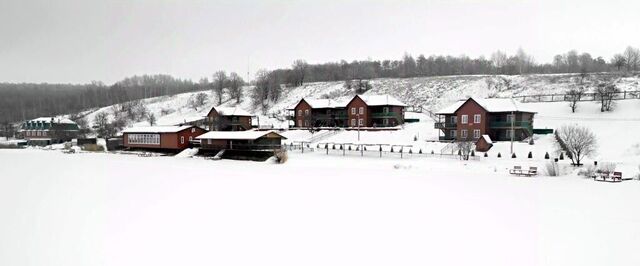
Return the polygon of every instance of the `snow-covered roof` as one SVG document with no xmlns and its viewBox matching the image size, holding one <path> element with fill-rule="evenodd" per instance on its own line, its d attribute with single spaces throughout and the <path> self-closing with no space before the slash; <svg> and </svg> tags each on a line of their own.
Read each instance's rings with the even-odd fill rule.
<svg viewBox="0 0 640 266">
<path fill-rule="evenodd" d="M 32 122 L 46 122 L 48 123 L 52 121 L 52 119 L 53 119 L 55 123 L 64 124 L 76 124 L 75 122 L 67 118 L 57 117 L 41 117 L 34 119 L 28 121 Z"/>
<path fill-rule="evenodd" d="M 394 97 L 390 95 L 386 94 L 384 95 L 357 95 L 369 106 L 406 106 L 406 104 L 405 104 Z"/>
<path fill-rule="evenodd" d="M 476 102 L 488 112 L 520 112 L 537 113 L 534 111 L 523 107 L 521 103 L 513 99 L 505 98 L 491 98 L 487 99 L 477 98 L 470 98 Z M 436 112 L 438 114 L 452 114 L 456 112 L 467 100 L 462 100 L 455 103 Z"/>
<path fill-rule="evenodd" d="M 123 130 L 122 133 L 176 133 L 189 128 L 193 126 L 187 125 L 185 126 L 160 126 L 138 127 L 134 127 L 128 128 Z"/>
<path fill-rule="evenodd" d="M 254 140 L 269 134 L 274 133 L 280 135 L 283 139 L 287 138 L 279 134 L 275 131 L 212 131 L 199 136 L 195 139 L 204 139 L 235 140 Z"/>
<path fill-rule="evenodd" d="M 311 107 L 315 109 L 330 108 L 345 108 L 347 104 L 348 103 L 342 100 L 328 99 L 310 99 L 304 98 L 304 99 Z"/>
<path fill-rule="evenodd" d="M 482 137 L 485 141 L 486 143 L 491 145 L 492 144 L 493 144 L 491 139 L 489 135 L 485 134 L 483 134 Z"/>
<path fill-rule="evenodd" d="M 219 114 L 223 116 L 252 116 L 252 114 L 245 110 L 238 107 L 214 107 L 214 108 L 218 113 Z"/>
</svg>

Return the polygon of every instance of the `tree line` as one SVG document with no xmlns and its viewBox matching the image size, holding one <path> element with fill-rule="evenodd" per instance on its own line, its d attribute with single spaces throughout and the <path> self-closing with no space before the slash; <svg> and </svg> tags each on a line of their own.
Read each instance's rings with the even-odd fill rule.
<svg viewBox="0 0 640 266">
<path fill-rule="evenodd" d="M 477 58 L 471 58 L 465 55 L 457 56 L 432 55 L 428 57 L 424 55 L 420 55 L 415 58 L 409 54 L 405 54 L 401 60 L 369 60 L 349 62 L 345 61 L 316 64 L 309 64 L 302 60 L 296 60 L 290 68 L 277 69 L 273 71 L 281 78 L 282 83 L 297 87 L 305 82 L 315 82 L 356 80 L 380 78 L 402 78 L 457 75 L 493 75 L 497 74 L 506 75 L 534 74 L 577 73 L 605 72 L 622 70 L 637 71 L 640 64 L 640 49 L 629 46 L 621 53 L 614 56 L 608 60 L 600 56 L 596 57 L 586 52 L 580 53 L 575 50 L 556 55 L 551 63 L 537 63 L 534 57 L 520 49 L 514 54 L 510 55 L 501 51 L 496 51 L 488 58 L 481 56 Z"/>
<path fill-rule="evenodd" d="M 0 83 L 0 122 L 16 122 L 36 118 L 42 116 L 50 116 L 62 114 L 77 113 L 92 108 L 103 107 L 135 100 L 194 91 L 209 89 L 209 84 L 195 83 L 189 80 L 178 79 L 167 75 L 144 75 L 126 78 L 109 86 L 101 82 L 92 82 L 88 84 L 54 84 L 14 83 Z"/>
</svg>

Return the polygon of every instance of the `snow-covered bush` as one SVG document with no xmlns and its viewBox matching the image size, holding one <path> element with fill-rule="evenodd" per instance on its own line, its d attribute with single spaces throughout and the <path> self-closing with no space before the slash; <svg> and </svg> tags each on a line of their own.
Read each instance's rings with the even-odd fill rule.
<svg viewBox="0 0 640 266">
<path fill-rule="evenodd" d="M 595 171 L 604 172 L 608 172 L 610 173 L 615 171 L 617 165 L 615 163 L 609 162 L 602 162 L 601 164 L 600 162 L 598 169 Z"/>
<path fill-rule="evenodd" d="M 586 169 L 581 169 L 578 173 L 578 175 L 583 176 L 589 178 L 591 178 L 594 174 L 596 171 L 596 167 L 593 165 L 589 165 L 591 166 L 586 167 Z"/>
<path fill-rule="evenodd" d="M 559 176 L 560 174 L 560 170 L 557 163 L 551 162 L 545 163 L 543 171 L 545 175 L 550 176 Z"/>
<path fill-rule="evenodd" d="M 281 164 L 285 163 L 288 159 L 288 154 L 286 150 L 282 149 L 277 149 L 279 150 L 274 150 L 274 156 L 276 160 L 275 161 L 276 163 Z"/>
</svg>

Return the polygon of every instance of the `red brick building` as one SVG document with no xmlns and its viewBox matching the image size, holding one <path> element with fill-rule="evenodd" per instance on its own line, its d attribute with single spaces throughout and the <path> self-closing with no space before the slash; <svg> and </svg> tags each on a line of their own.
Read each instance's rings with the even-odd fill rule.
<svg viewBox="0 0 640 266">
<path fill-rule="evenodd" d="M 135 127 L 126 129 L 122 131 L 123 135 L 123 143 L 126 149 L 143 149 L 163 151 L 179 151 L 188 148 L 191 142 L 197 137 L 207 132 L 207 131 L 199 127 L 193 126 L 154 126 L 150 127 Z"/>
<path fill-rule="evenodd" d="M 520 103 L 512 99 L 484 99 L 468 98 L 470 99 L 458 102 L 441 110 L 436 113 L 439 117 L 439 121 L 435 123 L 435 128 L 441 130 L 440 140 L 448 141 L 455 140 L 469 140 L 478 141 L 484 135 L 488 135 L 488 141 L 505 141 L 513 139 L 517 141 L 523 140 L 533 135 L 533 119 L 535 112 L 523 108 Z"/>
<path fill-rule="evenodd" d="M 356 95 L 348 101 L 338 101 L 330 99 L 301 99 L 292 109 L 293 113 L 291 118 L 295 127 L 302 128 L 317 127 L 392 127 L 400 125 L 404 123 L 404 114 L 406 105 L 390 95 Z"/>
<path fill-rule="evenodd" d="M 252 129 L 252 119 L 253 115 L 246 111 L 240 108 L 236 107 L 213 107 L 206 115 L 205 121 L 210 131 L 242 131 Z"/>
</svg>

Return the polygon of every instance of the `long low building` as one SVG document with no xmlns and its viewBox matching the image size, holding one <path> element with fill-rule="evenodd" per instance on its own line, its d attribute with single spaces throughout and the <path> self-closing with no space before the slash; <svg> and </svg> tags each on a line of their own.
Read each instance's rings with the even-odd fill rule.
<svg viewBox="0 0 640 266">
<path fill-rule="evenodd" d="M 272 150 L 281 148 L 282 140 L 287 138 L 274 131 L 211 131 L 195 138 L 201 141 L 201 149 L 208 150 Z"/>
<path fill-rule="evenodd" d="M 196 126 L 186 125 L 188 126 L 164 126 L 136 127 L 128 128 L 122 131 L 123 135 L 123 143 L 125 148 L 134 149 L 143 149 L 165 151 L 179 151 L 188 148 L 192 140 L 208 131 Z"/>
</svg>

